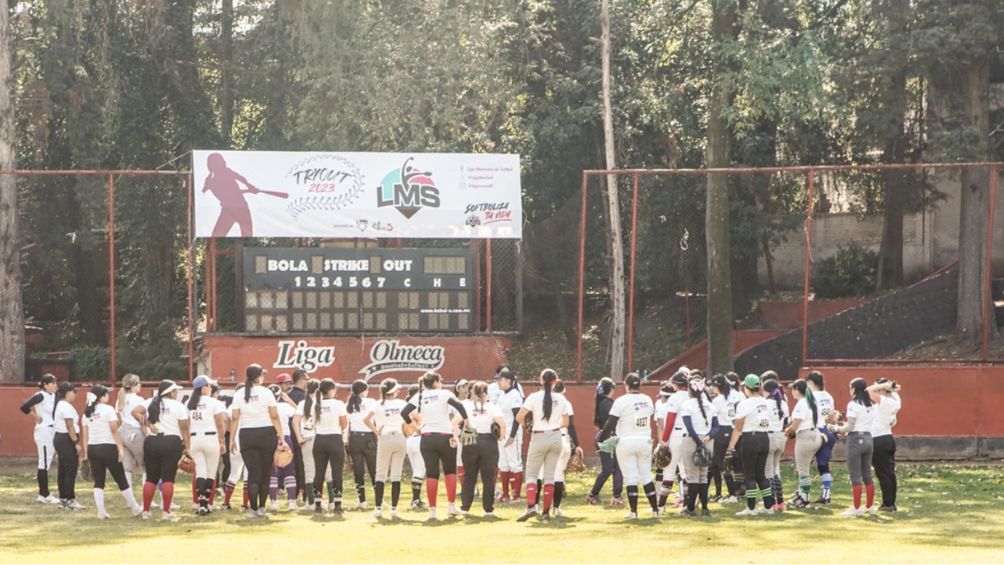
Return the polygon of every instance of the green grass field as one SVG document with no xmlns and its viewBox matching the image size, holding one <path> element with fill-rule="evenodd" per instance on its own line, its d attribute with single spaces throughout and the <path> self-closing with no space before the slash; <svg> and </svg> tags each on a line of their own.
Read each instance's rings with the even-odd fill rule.
<svg viewBox="0 0 1004 565">
<path fill-rule="evenodd" d="M 849 485 L 843 472 L 836 474 L 835 501 L 830 507 L 751 518 L 733 517 L 740 507 L 712 504 L 712 518 L 685 518 L 675 515 L 629 523 L 623 521 L 625 509 L 587 506 L 583 500 L 591 472 L 571 478 L 569 499 L 563 504 L 566 516 L 547 523 L 516 523 L 517 507 L 503 507 L 496 521 L 474 517 L 425 522 L 426 512 L 403 511 L 401 520 L 376 522 L 368 512 L 347 512 L 344 519 L 281 511 L 266 520 L 247 518 L 237 512 L 218 512 L 202 519 L 182 510 L 176 523 L 131 519 L 120 496 L 108 491 L 110 521 L 95 520 L 90 486 L 78 482 L 78 498 L 88 509 L 74 513 L 34 503 L 34 477 L 26 473 L 0 475 L 0 562 L 150 563 L 315 562 L 494 562 L 515 563 L 538 562 L 735 562 L 891 562 L 895 563 L 1004 562 L 1004 468 L 994 466 L 900 465 L 900 513 L 848 520 L 838 515 L 849 503 Z M 786 475 L 786 496 L 794 484 Z"/>
</svg>

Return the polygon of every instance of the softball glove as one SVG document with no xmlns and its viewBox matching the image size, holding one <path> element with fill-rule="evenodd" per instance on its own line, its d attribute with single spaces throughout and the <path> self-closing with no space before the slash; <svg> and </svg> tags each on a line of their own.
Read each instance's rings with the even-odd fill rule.
<svg viewBox="0 0 1004 565">
<path fill-rule="evenodd" d="M 178 466 L 178 470 L 183 473 L 191 475 L 195 473 L 195 462 L 191 457 L 187 455 L 183 455 L 179 462 Z"/>
<path fill-rule="evenodd" d="M 460 443 L 464 446 L 468 446 L 476 444 L 478 434 L 475 428 L 468 426 L 461 430 L 460 435 Z"/>
<path fill-rule="evenodd" d="M 81 460 L 79 467 L 79 472 L 81 479 L 85 482 L 89 482 L 93 481 L 92 476 L 90 460 Z"/>
<path fill-rule="evenodd" d="M 700 446 L 694 454 L 692 458 L 693 464 L 698 467 L 709 467 L 711 462 L 711 453 L 706 447 Z"/>
<path fill-rule="evenodd" d="M 605 453 L 614 453 L 618 440 L 618 436 L 612 436 L 603 441 L 599 442 L 598 446 L 598 450 Z"/>
<path fill-rule="evenodd" d="M 586 468 L 582 457 L 575 453 L 569 460 L 566 466 L 566 471 L 574 473 L 578 473 L 583 472 Z"/>
<path fill-rule="evenodd" d="M 293 460 L 293 452 L 288 446 L 283 448 L 279 448 L 274 452 L 273 463 L 276 467 L 282 468 L 288 466 Z"/>
<path fill-rule="evenodd" d="M 659 445 L 653 456 L 653 464 L 655 468 L 660 469 L 667 467 L 672 462 L 672 455 L 668 445 Z"/>
</svg>

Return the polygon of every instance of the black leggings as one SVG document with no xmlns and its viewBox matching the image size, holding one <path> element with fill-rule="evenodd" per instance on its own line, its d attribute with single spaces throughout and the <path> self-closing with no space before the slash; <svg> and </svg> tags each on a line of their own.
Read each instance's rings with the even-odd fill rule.
<svg viewBox="0 0 1004 565">
<path fill-rule="evenodd" d="M 184 449 L 181 437 L 170 435 L 152 435 L 146 437 L 144 441 L 144 463 L 146 471 L 146 482 L 155 484 L 159 482 L 171 483 L 175 482 L 179 462 Z"/>
<path fill-rule="evenodd" d="M 723 472 L 724 472 L 727 491 L 729 496 L 734 496 L 734 482 L 731 470 L 724 464 L 726 455 L 733 431 L 732 427 L 720 427 L 718 434 L 714 437 L 713 454 L 709 472 L 711 478 L 715 485 L 716 495 L 721 495 L 721 485 Z"/>
<path fill-rule="evenodd" d="M 482 483 L 482 502 L 485 512 L 492 512 L 494 508 L 495 474 L 498 469 L 499 453 L 498 442 L 492 434 L 479 434 L 475 444 L 464 446 L 462 453 L 462 459 L 465 470 L 461 496 L 461 508 L 466 512 L 472 507 L 478 476 L 480 475 Z"/>
<path fill-rule="evenodd" d="M 111 474 L 121 492 L 130 488 L 122 462 L 118 459 L 118 447 L 113 444 L 88 445 L 87 452 L 95 489 L 105 489 L 107 472 Z"/>
<path fill-rule="evenodd" d="M 746 487 L 747 504 L 750 509 L 755 508 L 758 496 L 763 496 L 767 509 L 774 504 L 770 483 L 766 476 L 765 468 L 770 446 L 769 438 L 767 432 L 748 432 L 743 434 L 743 443 L 741 455 Z"/>
<path fill-rule="evenodd" d="M 247 484 L 249 495 L 249 502 L 252 510 L 257 510 L 261 507 L 265 507 L 268 498 L 270 477 L 275 453 L 278 443 L 278 438 L 275 428 L 271 427 L 247 428 L 239 430 L 239 441 L 241 454 L 248 474 Z"/>
<path fill-rule="evenodd" d="M 444 475 L 457 474 L 456 447 L 451 446 L 452 434 L 436 434 L 423 434 L 420 441 L 420 449 L 426 468 L 426 479 L 438 479 L 440 475 L 440 464 Z"/>
<path fill-rule="evenodd" d="M 359 502 L 365 502 L 365 477 L 368 471 L 371 483 L 375 482 L 375 474 L 377 450 L 377 438 L 372 432 L 351 432 L 349 439 L 349 455 L 351 456 L 353 472 Z"/>
<path fill-rule="evenodd" d="M 67 433 L 60 433 L 56 432 L 54 438 L 53 443 L 58 458 L 57 479 L 59 498 L 63 500 L 75 499 L 75 483 L 79 466 L 79 459 L 75 444 Z"/>
<path fill-rule="evenodd" d="M 329 462 L 332 469 L 332 493 L 334 502 L 341 504 L 342 494 L 343 474 L 346 452 L 341 434 L 320 434 L 315 436 L 313 447 L 313 453 L 315 465 L 315 474 L 313 478 L 314 500 L 322 500 L 321 496 Z"/>
<path fill-rule="evenodd" d="M 882 491 L 882 507 L 895 506 L 898 487 L 895 466 L 896 443 L 894 436 L 890 434 L 873 438 L 873 458 L 872 463 Z"/>
</svg>

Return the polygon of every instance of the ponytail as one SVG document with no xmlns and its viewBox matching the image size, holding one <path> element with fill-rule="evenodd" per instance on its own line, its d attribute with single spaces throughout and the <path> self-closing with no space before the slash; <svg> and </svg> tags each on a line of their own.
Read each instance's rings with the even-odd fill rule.
<svg viewBox="0 0 1004 565">
<path fill-rule="evenodd" d="M 368 389 L 367 383 L 363 380 L 355 380 L 351 386 L 351 394 L 347 406 L 347 413 L 355 413 L 360 411 L 362 406 L 362 399 L 361 394 Z"/>
<path fill-rule="evenodd" d="M 382 381 L 380 386 L 381 394 L 381 406 L 383 406 L 388 399 L 398 390 L 398 380 L 391 378 L 387 378 Z"/>
<path fill-rule="evenodd" d="M 202 392 L 202 387 L 194 388 L 193 392 L 188 401 L 187 406 L 188 410 L 193 410 L 197 409 L 199 403 L 201 398 Z"/>
<path fill-rule="evenodd" d="M 251 401 L 252 389 L 254 386 L 254 382 L 264 374 L 264 371 L 260 365 L 256 364 L 252 364 L 247 367 L 246 372 L 246 379 L 244 391 L 244 400 L 246 404 Z"/>
<path fill-rule="evenodd" d="M 331 378 L 325 378 L 320 384 L 315 395 L 315 400 L 316 404 L 315 409 L 315 422 L 320 422 L 322 411 L 322 402 L 323 396 L 336 389 L 336 384 Z"/>
<path fill-rule="evenodd" d="M 852 400 L 866 407 L 872 406 L 870 395 L 867 390 L 867 384 L 865 380 L 859 377 L 852 380 L 850 384 L 853 392 L 852 396 Z"/>
<path fill-rule="evenodd" d="M 763 390 L 768 393 L 768 397 L 775 401 L 779 418 L 784 418 L 784 414 L 782 405 L 783 403 L 783 395 L 779 383 L 776 379 L 770 378 L 763 382 Z"/>
<path fill-rule="evenodd" d="M 421 413 L 422 401 L 422 393 L 426 388 L 431 389 L 435 383 L 440 381 L 441 377 L 437 372 L 429 371 L 422 376 L 419 380 L 419 404 L 416 409 Z"/>
<path fill-rule="evenodd" d="M 314 404 L 314 397 L 317 393 L 321 382 L 313 379 L 308 381 L 304 403 L 304 417 L 310 417 L 311 410 Z M 319 402 L 315 403 L 319 405 Z"/>
<path fill-rule="evenodd" d="M 552 413 L 552 390 L 554 382 L 557 380 L 557 375 L 555 371 L 551 369 L 545 369 L 541 374 L 542 387 L 544 392 L 542 409 L 544 420 L 546 421 L 550 420 Z"/>
<path fill-rule="evenodd" d="M 485 410 L 485 401 L 487 397 L 487 384 L 483 381 L 476 381 L 470 386 L 471 396 L 470 400 L 474 404 L 476 412 L 484 414 Z"/>
<path fill-rule="evenodd" d="M 157 387 L 157 394 L 150 403 L 150 408 L 147 412 L 146 421 L 152 424 L 156 424 L 159 419 L 160 421 L 160 405 L 164 403 L 164 391 L 174 386 L 174 381 L 162 380 Z"/>
<path fill-rule="evenodd" d="M 69 382 L 62 382 L 59 386 L 55 395 L 55 401 L 53 405 L 52 418 L 55 420 L 56 410 L 60 402 L 63 401 L 68 393 L 76 389 L 75 385 Z"/>
<path fill-rule="evenodd" d="M 101 385 L 95 385 L 87 395 L 87 404 L 84 412 L 84 416 L 89 418 L 92 416 L 99 401 L 109 393 L 108 389 Z"/>
<path fill-rule="evenodd" d="M 697 378 L 691 378 L 688 384 L 690 398 L 696 399 L 699 410 L 703 419 L 706 423 L 711 423 L 704 407 L 703 397 L 705 396 L 704 385 L 703 379 Z"/>
<path fill-rule="evenodd" d="M 791 388 L 803 395 L 812 413 L 813 423 L 813 427 L 818 427 L 818 408 L 815 397 L 810 387 L 808 387 L 807 381 L 799 379 L 792 384 Z"/>
<path fill-rule="evenodd" d="M 122 380 L 121 385 L 116 401 L 116 411 L 120 413 L 125 409 L 125 399 L 129 390 L 141 382 L 139 376 L 129 373 L 124 376 Z"/>
</svg>

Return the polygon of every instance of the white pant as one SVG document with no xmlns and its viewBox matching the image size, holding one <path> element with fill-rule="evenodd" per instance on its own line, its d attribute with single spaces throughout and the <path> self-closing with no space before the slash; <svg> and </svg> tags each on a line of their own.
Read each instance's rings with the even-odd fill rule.
<svg viewBox="0 0 1004 565">
<path fill-rule="evenodd" d="M 196 478 L 211 479 L 215 479 L 219 467 L 221 454 L 219 444 L 219 437 L 215 435 L 208 436 L 201 433 L 198 435 L 191 437 L 189 452 L 195 464 L 196 469 L 195 474 Z"/>
<path fill-rule="evenodd" d="M 669 439 L 668 444 L 671 454 L 671 461 L 669 465 L 663 469 L 663 482 L 676 480 L 677 471 L 680 471 L 680 476 L 685 478 L 685 471 L 682 466 L 683 460 L 683 443 L 684 439 L 682 431 L 673 431 Z"/>
<path fill-rule="evenodd" d="M 309 486 L 312 484 L 316 471 L 315 459 L 313 454 L 314 436 L 310 436 L 307 440 L 301 447 L 301 452 L 303 459 L 305 480 Z M 327 467 L 326 478 L 327 481 L 332 481 L 332 464 Z"/>
<path fill-rule="evenodd" d="M 385 482 L 388 477 L 391 482 L 397 482 L 401 480 L 403 465 L 407 450 L 405 437 L 399 432 L 384 434 L 379 437 L 377 449 L 377 462 L 374 481 Z"/>
<path fill-rule="evenodd" d="M 652 461 L 653 451 L 652 438 L 645 436 L 633 436 L 619 439 L 616 446 L 616 455 L 625 486 L 633 486 L 644 485 L 652 482 Z"/>
<path fill-rule="evenodd" d="M 231 465 L 230 474 L 227 480 L 228 483 L 235 485 L 240 481 L 247 479 L 247 470 L 242 457 L 239 445 L 239 441 L 236 437 L 231 440 L 237 447 L 236 452 L 231 452 L 229 456 Z"/>
<path fill-rule="evenodd" d="M 562 437 L 562 451 L 554 474 L 555 482 L 564 482 L 566 467 L 571 455 L 571 443 L 567 433 L 563 432 Z M 543 465 L 540 471 L 539 470 L 538 476 L 543 476 Z"/>
<path fill-rule="evenodd" d="M 36 427 L 34 431 L 34 440 L 36 445 L 38 457 L 37 469 L 47 471 L 51 468 L 55 454 L 53 442 L 54 436 L 54 429 L 50 427 Z"/>
<path fill-rule="evenodd" d="M 505 443 L 508 441 L 508 437 L 502 439 L 499 443 L 499 462 L 498 467 L 501 472 L 517 472 L 522 471 L 523 466 L 522 457 L 522 431 L 517 433 L 511 446 L 505 447 Z"/>
<path fill-rule="evenodd" d="M 425 479 L 426 470 L 424 460 L 421 451 L 421 435 L 409 436 L 406 442 L 406 454 L 412 470 L 412 479 Z"/>
</svg>

